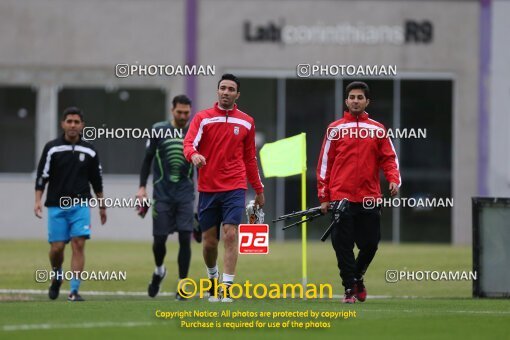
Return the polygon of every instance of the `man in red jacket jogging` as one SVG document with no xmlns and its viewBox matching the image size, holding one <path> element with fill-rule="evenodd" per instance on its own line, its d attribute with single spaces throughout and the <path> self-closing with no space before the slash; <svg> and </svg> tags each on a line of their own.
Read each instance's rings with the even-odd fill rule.
<svg viewBox="0 0 510 340">
<path fill-rule="evenodd" d="M 227 288 L 233 284 L 238 253 L 237 246 L 237 227 L 240 223 L 245 209 L 245 194 L 248 180 L 256 193 L 255 204 L 262 208 L 265 201 L 256 158 L 255 137 L 255 125 L 252 117 L 237 109 L 235 102 L 240 97 L 240 81 L 233 74 L 224 74 L 218 83 L 217 93 L 218 101 L 213 107 L 199 112 L 194 117 L 184 140 L 184 157 L 198 168 L 199 222 L 203 237 L 203 254 L 209 278 L 212 282 L 209 301 L 232 302 Z M 217 263 L 218 249 L 218 229 L 223 225 L 221 238 L 224 242 L 224 271 L 222 278 L 225 289 L 220 299 L 214 294 L 216 290 L 214 283 L 219 276 Z"/>
<path fill-rule="evenodd" d="M 365 301 L 367 293 L 363 280 L 363 276 L 376 253 L 380 239 L 380 207 L 374 206 L 370 209 L 362 204 L 368 199 L 373 200 L 381 197 L 379 178 L 379 172 L 381 168 L 389 184 L 390 195 L 395 196 L 398 192 L 401 182 L 398 159 L 390 138 L 386 136 L 386 130 L 383 125 L 369 118 L 365 110 L 369 103 L 369 87 L 364 82 L 352 82 L 347 86 L 345 103 L 348 109 L 342 118 L 330 124 L 324 139 L 317 167 L 318 197 L 321 204 L 321 211 L 326 214 L 330 203 L 346 198 L 349 202 L 349 207 L 334 226 L 331 234 L 332 242 L 336 255 L 342 283 L 345 288 L 344 303 L 354 303 L 357 299 L 361 302 Z M 355 243 L 360 250 L 356 259 L 353 251 Z"/>
</svg>

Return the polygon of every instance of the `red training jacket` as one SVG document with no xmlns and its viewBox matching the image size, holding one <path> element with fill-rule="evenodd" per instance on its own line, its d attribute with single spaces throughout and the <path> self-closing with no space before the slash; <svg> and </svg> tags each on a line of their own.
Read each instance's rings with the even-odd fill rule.
<svg viewBox="0 0 510 340">
<path fill-rule="evenodd" d="M 344 112 L 344 117 L 330 124 L 324 139 L 317 167 L 317 179 L 318 197 L 320 202 L 334 201 L 346 198 L 351 202 L 363 202 L 363 197 L 372 197 L 377 198 L 381 197 L 379 174 L 379 169 L 382 169 L 388 182 L 395 182 L 400 188 L 401 182 L 398 159 L 390 138 L 386 136 L 386 130 L 382 124 L 369 118 L 366 111 L 357 117 L 348 112 Z"/>
<path fill-rule="evenodd" d="M 184 156 L 190 163 L 192 155 L 198 153 L 205 157 L 207 164 L 198 170 L 198 192 L 220 192 L 238 189 L 247 189 L 247 179 L 257 194 L 263 192 L 263 185 L 260 178 L 256 155 L 254 118 L 237 109 L 237 105 L 231 110 L 224 110 L 219 108 L 218 103 L 214 103 L 214 107 L 198 112 L 192 120 L 184 141 Z"/>
</svg>

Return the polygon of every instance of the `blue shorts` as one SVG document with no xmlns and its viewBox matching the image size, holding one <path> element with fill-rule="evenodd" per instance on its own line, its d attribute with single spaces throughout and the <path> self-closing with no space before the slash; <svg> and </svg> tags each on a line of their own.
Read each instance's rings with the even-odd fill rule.
<svg viewBox="0 0 510 340">
<path fill-rule="evenodd" d="M 245 210 L 245 196 L 246 190 L 242 189 L 230 190 L 232 191 L 210 193 L 200 192 L 199 195 L 199 205 L 198 210 L 199 222 L 201 231 L 205 231 L 215 226 L 219 227 L 221 223 L 226 224 L 232 224 L 237 225 L 241 223 L 243 214 Z"/>
<path fill-rule="evenodd" d="M 59 207 L 48 207 L 48 242 L 69 242 L 71 238 L 78 237 L 84 237 L 88 239 L 90 238 L 90 209 L 87 207 L 77 205 L 67 209 L 63 209 Z"/>
</svg>

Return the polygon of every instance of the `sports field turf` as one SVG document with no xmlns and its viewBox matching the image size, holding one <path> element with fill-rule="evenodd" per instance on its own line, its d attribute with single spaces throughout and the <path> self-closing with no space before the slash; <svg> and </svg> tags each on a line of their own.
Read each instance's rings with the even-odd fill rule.
<svg viewBox="0 0 510 340">
<path fill-rule="evenodd" d="M 285 299 L 273 300 L 240 299 L 231 304 L 210 303 L 205 300 L 193 299 L 183 302 L 175 301 L 172 295 L 160 296 L 154 299 L 144 296 L 153 267 L 150 243 L 139 242 L 116 242 L 92 241 L 87 244 L 87 270 L 127 271 L 127 281 L 83 282 L 81 288 L 85 303 L 68 303 L 63 292 L 57 301 L 49 301 L 46 294 L 48 283 L 35 283 L 35 270 L 48 268 L 47 254 L 48 246 L 44 241 L 2 241 L 0 247 L 0 339 L 93 338 L 131 338 L 178 337 L 195 338 L 233 336 L 245 339 L 257 338 L 364 339 L 478 339 L 483 338 L 510 339 L 510 300 L 471 299 L 471 281 L 410 281 L 386 283 L 385 270 L 471 271 L 471 251 L 469 247 L 454 247 L 443 245 L 382 245 L 365 279 L 370 296 L 365 303 L 346 305 L 340 303 L 339 298 L 316 300 Z M 276 243 L 272 242 L 269 255 L 240 256 L 236 281 L 249 280 L 253 283 L 299 283 L 301 275 L 300 242 Z M 327 319 L 254 317 L 240 318 L 225 317 L 221 318 L 185 317 L 185 321 L 218 322 L 224 326 L 250 322 L 265 322 L 264 328 L 246 329 L 198 329 L 182 328 L 180 320 L 156 318 L 155 313 L 159 311 L 231 311 L 250 312 L 311 311 L 316 312 L 349 311 L 356 312 L 356 317 L 332 320 Z M 336 295 L 342 294 L 333 251 L 329 243 L 309 242 L 308 281 L 314 283 L 332 283 Z M 166 263 L 169 273 L 163 284 L 162 293 L 174 292 L 176 283 L 175 273 L 176 243 L 170 240 Z M 200 245 L 194 244 L 190 277 L 198 280 L 204 273 Z M 285 321 L 320 322 L 328 328 L 299 328 L 281 329 Z M 279 323 L 280 329 L 268 328 L 269 323 Z M 67 249 L 65 265 L 69 266 L 70 253 Z M 69 290 L 66 282 L 61 289 Z"/>
</svg>

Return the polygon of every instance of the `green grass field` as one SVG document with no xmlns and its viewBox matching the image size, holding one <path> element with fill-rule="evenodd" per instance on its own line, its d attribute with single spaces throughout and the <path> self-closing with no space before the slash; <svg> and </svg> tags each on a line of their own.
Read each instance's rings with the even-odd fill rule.
<svg viewBox="0 0 510 340">
<path fill-rule="evenodd" d="M 305 338 L 407 339 L 411 337 L 417 339 L 477 339 L 491 336 L 495 339 L 508 339 L 510 331 L 510 300 L 471 299 L 472 281 L 404 281 L 390 284 L 385 281 L 385 270 L 471 271 L 471 251 L 469 247 L 454 247 L 443 245 L 382 245 L 365 279 L 369 294 L 367 302 L 350 305 L 341 304 L 339 298 L 314 300 L 286 299 L 270 300 L 240 299 L 231 304 L 211 303 L 196 298 L 183 302 L 175 301 L 171 295 L 160 296 L 154 299 L 135 293 L 146 291 L 153 267 L 150 242 L 114 242 L 92 241 L 87 244 L 86 270 L 92 271 L 127 271 L 127 281 L 82 282 L 81 293 L 88 300 L 83 303 L 68 303 L 63 292 L 57 301 L 49 301 L 46 295 L 37 292 L 47 290 L 48 283 L 35 283 L 35 270 L 48 269 L 47 251 L 49 246 L 43 241 L 0 241 L 0 339 L 34 339 L 59 338 L 70 335 L 74 338 L 135 338 L 161 336 L 184 336 L 190 338 L 228 336 L 232 334 L 247 339 L 264 337 L 288 339 Z M 288 242 L 281 244 L 272 242 L 269 255 L 240 256 L 236 281 L 258 283 L 301 283 L 301 254 L 299 242 Z M 216 329 L 212 330 L 183 328 L 179 319 L 164 319 L 156 317 L 156 311 L 216 311 L 220 313 L 226 310 L 244 312 L 312 311 L 316 312 L 355 311 L 357 316 L 345 319 L 277 318 L 266 317 L 222 318 L 186 317 L 185 321 L 219 322 L 266 322 L 263 328 Z M 311 241 L 308 246 L 308 283 L 331 283 L 337 296 L 343 293 L 337 272 L 335 259 L 331 245 Z M 177 281 L 176 256 L 176 243 L 169 240 L 166 264 L 169 274 L 163 284 L 162 293 L 174 292 Z M 190 277 L 198 280 L 205 274 L 200 245 L 194 243 Z M 285 321 L 320 322 L 328 328 L 282 328 Z M 65 269 L 69 268 L 70 252 L 69 248 L 66 253 Z M 275 327 L 279 322 L 280 328 L 268 328 L 270 323 Z M 68 290 L 68 284 L 64 284 L 62 290 Z"/>
</svg>

